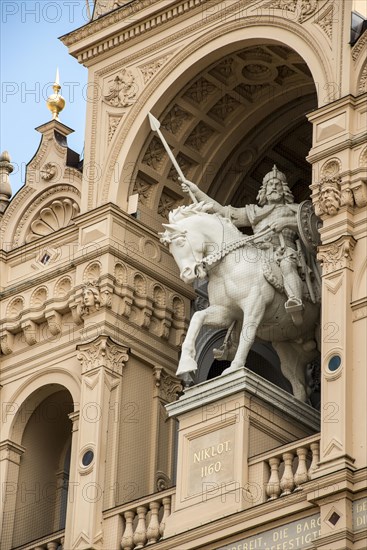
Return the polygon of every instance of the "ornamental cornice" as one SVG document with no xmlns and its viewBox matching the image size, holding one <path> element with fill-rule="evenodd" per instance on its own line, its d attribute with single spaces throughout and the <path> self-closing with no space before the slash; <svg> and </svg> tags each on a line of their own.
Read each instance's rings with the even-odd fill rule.
<svg viewBox="0 0 367 550">
<path fill-rule="evenodd" d="M 318 251 L 317 258 L 320 262 L 322 267 L 322 274 L 327 275 L 344 268 L 352 269 L 353 254 L 356 243 L 356 241 L 352 235 L 344 235 L 337 240 L 331 243 L 319 246 Z"/>
<path fill-rule="evenodd" d="M 290 31 L 305 41 L 318 60 L 328 81 L 332 81 L 332 72 L 321 55 L 317 43 L 313 40 L 308 31 L 304 30 L 299 23 L 288 21 L 283 18 L 272 15 L 271 20 L 254 15 L 240 20 L 230 21 L 194 40 L 164 65 L 153 79 L 151 79 L 139 97 L 137 104 L 132 106 L 130 111 L 126 116 L 123 126 L 116 131 L 114 142 L 107 163 L 101 198 L 102 202 L 108 202 L 109 186 L 115 170 L 117 160 L 122 146 L 136 119 L 141 112 L 142 108 L 154 91 L 172 72 L 175 68 L 194 52 L 211 41 L 231 32 L 261 24 L 266 27 L 276 27 Z M 161 41 L 157 41 L 155 45 L 125 58 L 124 64 L 132 63 L 137 58 L 172 45 L 173 42 L 186 37 L 203 26 L 203 22 L 201 21 Z M 242 0 L 239 4 L 230 7 L 225 11 L 229 18 L 231 13 L 239 10 L 248 4 L 250 0 Z M 213 23 L 223 18 L 223 13 L 217 13 L 207 18 L 207 21 Z M 90 201 L 88 207 L 93 208 L 92 200 L 93 198 L 92 187 L 90 184 L 88 197 Z M 95 103 L 94 109 L 95 125 L 97 118 L 97 106 Z"/>
<path fill-rule="evenodd" d="M 103 367 L 121 375 L 124 367 L 129 358 L 128 352 L 129 350 L 127 347 L 115 342 L 108 336 L 101 335 L 89 343 L 77 345 L 78 352 L 77 357 L 81 364 L 83 374 L 95 369 Z"/>
<path fill-rule="evenodd" d="M 171 21 L 208 2 L 210 0 L 182 0 L 179 4 L 171 5 L 165 9 L 160 9 L 152 15 L 145 18 L 134 25 L 127 25 L 119 36 L 118 40 L 111 40 L 111 35 L 104 39 L 101 47 L 96 48 L 95 43 L 91 46 L 83 50 L 77 57 L 80 62 L 88 60 L 101 52 L 105 52 L 130 41 L 150 30 L 154 30 L 160 26 Z M 116 23 L 127 20 L 132 8 L 126 7 L 121 8 L 99 19 L 93 21 L 87 25 L 68 34 L 61 37 L 61 41 L 68 47 L 72 46 L 82 40 L 94 35 L 98 32 L 111 27 Z M 139 5 L 139 12 L 153 4 L 152 0 L 140 0 Z M 248 2 L 253 0 L 246 0 Z"/>
</svg>

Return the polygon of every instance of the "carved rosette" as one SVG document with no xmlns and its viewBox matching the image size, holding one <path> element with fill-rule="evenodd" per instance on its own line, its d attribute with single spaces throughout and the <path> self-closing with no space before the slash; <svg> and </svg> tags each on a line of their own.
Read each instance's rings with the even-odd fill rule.
<svg viewBox="0 0 367 550">
<path fill-rule="evenodd" d="M 353 252 L 355 247 L 356 241 L 352 236 L 346 235 L 332 243 L 319 246 L 317 257 L 322 266 L 323 275 L 326 275 L 338 270 L 346 268 L 352 269 L 352 260 Z"/>
<path fill-rule="evenodd" d="M 182 391 L 182 383 L 180 379 L 167 373 L 163 367 L 154 367 L 153 372 L 156 387 L 158 392 L 158 396 L 164 401 L 168 403 L 177 400 L 177 394 Z"/>
<path fill-rule="evenodd" d="M 128 348 L 115 342 L 109 336 L 99 336 L 98 338 L 91 342 L 77 346 L 78 352 L 77 358 L 81 363 L 83 374 L 88 372 L 94 369 L 103 367 L 119 374 L 122 374 L 123 368 L 128 360 Z"/>
</svg>

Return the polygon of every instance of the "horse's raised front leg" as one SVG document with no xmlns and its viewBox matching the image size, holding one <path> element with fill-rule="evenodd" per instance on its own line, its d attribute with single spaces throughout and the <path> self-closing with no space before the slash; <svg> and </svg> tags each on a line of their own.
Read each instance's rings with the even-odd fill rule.
<svg viewBox="0 0 367 550">
<path fill-rule="evenodd" d="M 195 342 L 203 325 L 208 325 L 220 327 L 228 327 L 233 318 L 229 309 L 223 306 L 216 305 L 212 305 L 204 310 L 196 312 L 191 319 L 188 331 L 182 346 L 182 351 L 177 371 L 176 373 L 178 376 L 188 372 L 192 372 L 197 370 Z"/>
<path fill-rule="evenodd" d="M 263 319 L 266 304 L 262 296 L 254 293 L 243 302 L 242 307 L 244 314 L 243 323 L 240 335 L 237 351 L 230 367 L 224 370 L 222 374 L 226 374 L 234 371 L 244 366 L 248 354 L 252 345 L 253 345 L 258 327 Z"/>
</svg>

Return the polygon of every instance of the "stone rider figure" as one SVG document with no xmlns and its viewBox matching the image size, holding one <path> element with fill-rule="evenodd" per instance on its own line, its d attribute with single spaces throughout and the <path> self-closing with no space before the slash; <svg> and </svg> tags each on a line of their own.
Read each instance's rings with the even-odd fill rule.
<svg viewBox="0 0 367 550">
<path fill-rule="evenodd" d="M 272 247 L 276 261 L 282 273 L 284 288 L 288 299 L 285 305 L 286 312 L 291 315 L 294 324 L 298 326 L 302 324 L 303 296 L 303 284 L 298 272 L 299 260 L 296 243 L 298 236 L 297 212 L 299 205 L 294 203 L 294 198 L 287 183 L 285 175 L 274 166 L 272 171 L 265 175 L 257 197 L 259 206 L 251 204 L 241 208 L 236 208 L 229 205 L 225 207 L 214 201 L 199 189 L 197 185 L 187 180 L 180 182 L 184 192 L 191 192 L 197 200 L 213 203 L 213 211 L 218 213 L 231 220 L 236 227 L 251 227 L 255 235 L 270 227 L 275 232 L 264 238 L 263 243 L 264 247 Z"/>
</svg>

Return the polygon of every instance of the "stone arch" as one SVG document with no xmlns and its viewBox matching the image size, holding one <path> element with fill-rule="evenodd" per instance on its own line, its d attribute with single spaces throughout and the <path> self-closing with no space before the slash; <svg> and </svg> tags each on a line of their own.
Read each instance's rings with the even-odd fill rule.
<svg viewBox="0 0 367 550">
<path fill-rule="evenodd" d="M 66 389 L 71 395 L 76 408 L 80 400 L 80 381 L 76 375 L 63 369 L 55 368 L 47 368 L 41 373 L 39 372 L 27 379 L 10 398 L 8 402 L 14 404 L 11 412 L 8 416 L 9 422 L 4 423 L 4 438 L 8 439 L 18 444 L 20 444 L 24 429 L 25 421 L 28 417 L 23 415 L 18 414 L 22 407 L 27 403 L 27 410 L 33 411 L 40 403 L 55 391 L 55 388 L 62 389 Z"/>
<path fill-rule="evenodd" d="M 312 82 L 318 82 L 318 104 L 322 105 L 332 99 L 324 96 L 328 82 L 334 81 L 331 69 L 323 54 L 319 52 L 313 39 L 309 36 L 305 30 L 299 28 L 296 24 L 275 18 L 271 25 L 264 23 L 258 18 L 249 18 L 246 22 L 246 39 L 243 38 L 244 22 L 231 22 L 223 25 L 220 31 L 222 36 L 218 36 L 218 29 L 214 36 L 210 34 L 193 42 L 187 50 L 178 54 L 166 64 L 156 77 L 151 80 L 142 94 L 137 106 L 133 107 L 121 128 L 107 159 L 107 167 L 102 194 L 102 202 L 109 200 L 119 203 L 124 209 L 127 201 L 127 188 L 121 189 L 124 184 L 117 185 L 110 189 L 110 183 L 113 168 L 120 158 L 121 174 L 125 173 L 125 168 L 136 162 L 136 151 L 142 149 L 149 132 L 147 113 L 152 110 L 159 116 L 175 95 L 176 91 L 186 85 L 190 75 L 197 74 L 220 57 L 243 47 L 253 47 L 260 44 L 276 44 L 281 45 L 292 44 L 292 49 L 301 55 L 312 75 Z M 226 45 L 223 46 L 223 35 L 226 36 Z"/>
<path fill-rule="evenodd" d="M 7 422 L 4 427 L 8 434 L 8 439 L 22 450 L 19 465 L 10 462 L 7 471 L 7 482 L 13 483 L 16 488 L 13 496 L 5 502 L 4 514 L 5 532 L 11 539 L 4 541 L 9 547 L 18 546 L 35 539 L 46 536 L 65 527 L 67 494 L 67 482 L 69 474 L 70 460 L 66 460 L 66 455 L 70 456 L 71 438 L 71 421 L 69 417 L 78 402 L 79 385 L 74 376 L 65 373 L 58 369 L 47 369 L 47 373 L 35 375 L 18 389 L 12 397 L 13 410 L 7 411 Z M 13 418 L 9 417 L 11 413 L 15 414 Z"/>
</svg>

